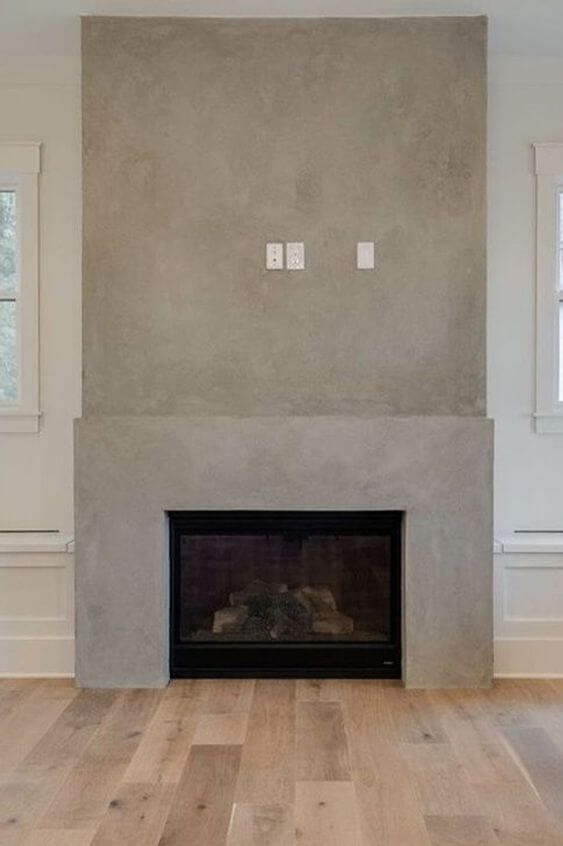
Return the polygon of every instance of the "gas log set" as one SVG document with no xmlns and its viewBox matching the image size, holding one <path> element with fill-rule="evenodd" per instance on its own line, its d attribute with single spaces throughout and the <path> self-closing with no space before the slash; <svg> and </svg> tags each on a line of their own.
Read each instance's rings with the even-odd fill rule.
<svg viewBox="0 0 563 846">
<path fill-rule="evenodd" d="M 290 590 L 285 583 L 270 583 L 260 580 L 254 580 L 241 590 L 230 594 L 228 605 L 214 612 L 211 631 L 197 631 L 196 639 L 279 640 L 323 639 L 327 637 L 351 636 L 355 628 L 353 619 L 339 611 L 333 594 L 327 586 L 305 586 Z"/>
</svg>

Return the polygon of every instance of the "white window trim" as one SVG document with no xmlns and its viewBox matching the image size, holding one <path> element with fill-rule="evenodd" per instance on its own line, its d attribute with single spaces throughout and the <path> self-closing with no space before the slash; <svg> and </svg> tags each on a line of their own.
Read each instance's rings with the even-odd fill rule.
<svg viewBox="0 0 563 846">
<path fill-rule="evenodd" d="M 39 236 L 38 183 L 40 168 L 40 142 L 0 142 L 0 184 L 16 185 L 20 213 L 20 278 L 18 340 L 19 346 L 19 400 L 14 403 L 0 403 L 0 433 L 35 433 L 39 431 L 40 410 L 39 405 Z"/>
</svg>

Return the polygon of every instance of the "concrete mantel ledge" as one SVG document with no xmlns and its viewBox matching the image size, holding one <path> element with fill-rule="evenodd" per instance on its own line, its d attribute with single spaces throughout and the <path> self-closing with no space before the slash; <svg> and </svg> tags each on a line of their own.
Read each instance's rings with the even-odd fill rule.
<svg viewBox="0 0 563 846">
<path fill-rule="evenodd" d="M 74 551 L 74 540 L 72 536 L 55 531 L 36 532 L 32 531 L 0 531 L 0 554 L 29 553 L 70 553 Z"/>
<path fill-rule="evenodd" d="M 168 619 L 169 569 L 166 511 L 187 509 L 397 509 L 405 512 L 403 585 L 404 681 L 410 687 L 488 687 L 492 678 L 492 465 L 493 423 L 485 418 L 439 417 L 350 418 L 346 417 L 207 417 L 84 418 L 75 422 L 76 522 L 77 683 L 86 687 L 155 687 L 168 683 Z"/>
</svg>

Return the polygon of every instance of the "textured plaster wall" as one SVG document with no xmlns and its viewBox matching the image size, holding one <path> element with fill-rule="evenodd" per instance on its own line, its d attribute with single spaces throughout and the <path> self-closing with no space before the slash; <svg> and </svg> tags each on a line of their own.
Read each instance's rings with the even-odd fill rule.
<svg viewBox="0 0 563 846">
<path fill-rule="evenodd" d="M 270 20 L 90 18 L 83 21 L 84 258 L 84 410 L 86 415 L 197 414 L 261 415 L 266 414 L 485 414 L 485 75 L 486 27 L 484 18 Z M 298 273 L 264 271 L 266 240 L 304 240 L 308 270 Z M 357 240 L 376 240 L 377 272 L 354 270 Z"/>
</svg>

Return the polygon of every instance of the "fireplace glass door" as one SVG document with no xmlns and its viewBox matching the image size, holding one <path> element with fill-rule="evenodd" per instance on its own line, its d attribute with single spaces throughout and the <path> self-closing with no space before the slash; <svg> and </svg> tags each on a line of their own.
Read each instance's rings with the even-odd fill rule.
<svg viewBox="0 0 563 846">
<path fill-rule="evenodd" d="M 171 676 L 211 675 L 255 676 L 365 675 L 398 677 L 400 673 L 400 543 L 401 515 L 397 512 L 175 512 L 169 514 L 171 531 Z"/>
</svg>

